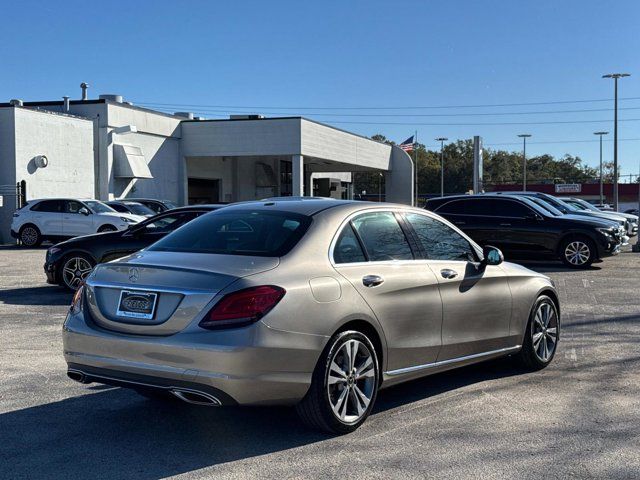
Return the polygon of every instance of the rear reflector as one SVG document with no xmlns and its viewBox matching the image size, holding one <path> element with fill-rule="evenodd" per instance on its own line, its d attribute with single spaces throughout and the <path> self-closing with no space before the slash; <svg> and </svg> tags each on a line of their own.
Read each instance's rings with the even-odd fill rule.
<svg viewBox="0 0 640 480">
<path fill-rule="evenodd" d="M 208 329 L 228 328 L 235 327 L 244 326 L 259 320 L 271 310 L 282 298 L 286 293 L 284 289 L 279 286 L 263 286 L 253 287 L 233 292 L 224 296 L 208 313 L 199 324 L 200 327 Z"/>
</svg>

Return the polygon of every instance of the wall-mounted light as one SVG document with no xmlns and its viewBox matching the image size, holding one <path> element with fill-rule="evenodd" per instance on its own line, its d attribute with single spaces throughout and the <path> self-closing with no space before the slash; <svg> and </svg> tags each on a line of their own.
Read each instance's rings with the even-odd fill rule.
<svg viewBox="0 0 640 480">
<path fill-rule="evenodd" d="M 34 163 L 37 168 L 45 168 L 47 167 L 49 163 L 48 158 L 44 155 L 39 155 L 34 158 Z"/>
</svg>

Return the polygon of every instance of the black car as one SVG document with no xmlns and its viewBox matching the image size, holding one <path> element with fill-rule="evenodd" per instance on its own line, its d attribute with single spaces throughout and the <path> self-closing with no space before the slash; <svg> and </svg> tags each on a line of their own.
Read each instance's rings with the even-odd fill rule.
<svg viewBox="0 0 640 480">
<path fill-rule="evenodd" d="M 161 213 L 168 210 L 174 209 L 177 207 L 174 203 L 167 200 L 162 200 L 143 198 L 128 198 L 125 200 L 136 202 L 141 204 L 152 210 L 156 213 Z"/>
<path fill-rule="evenodd" d="M 104 202 L 118 212 L 125 213 L 130 213 L 136 215 L 143 216 L 149 218 L 159 213 L 153 210 L 146 206 L 141 203 L 128 200 L 116 200 L 112 201 Z"/>
<path fill-rule="evenodd" d="M 491 245 L 498 247 L 512 258 L 529 259 L 542 259 L 559 258 L 568 266 L 576 268 L 585 268 L 598 259 L 618 253 L 622 240 L 620 230 L 615 223 L 597 218 L 558 214 L 542 207 L 526 197 L 505 195 L 460 195 L 428 200 L 426 208 L 446 218 L 464 231 L 482 246 Z"/>
<path fill-rule="evenodd" d="M 75 238 L 57 244 L 48 249 L 44 269 L 48 283 L 62 285 L 72 290 L 76 290 L 97 263 L 104 263 L 127 255 L 137 251 L 155 242 L 174 230 L 199 216 L 222 207 L 222 205 L 200 205 L 196 206 L 183 207 L 164 212 L 131 227 L 127 230 L 89 235 Z"/>
</svg>

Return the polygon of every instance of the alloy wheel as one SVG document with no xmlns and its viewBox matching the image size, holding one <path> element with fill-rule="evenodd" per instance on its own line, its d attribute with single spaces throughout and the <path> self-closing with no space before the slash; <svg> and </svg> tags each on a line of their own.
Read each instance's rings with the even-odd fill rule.
<svg viewBox="0 0 640 480">
<path fill-rule="evenodd" d="M 22 243 L 26 246 L 32 246 L 36 244 L 38 240 L 38 233 L 34 227 L 27 227 L 23 229 L 23 230 L 20 236 Z"/>
<path fill-rule="evenodd" d="M 344 423 L 352 424 L 358 422 L 367 411 L 375 391 L 377 379 L 377 373 L 373 356 L 367 345 L 354 338 L 345 342 L 335 353 L 331 359 L 326 381 L 328 398 L 333 412 L 337 419 Z"/>
<path fill-rule="evenodd" d="M 588 262 L 591 255 L 590 247 L 585 243 L 581 241 L 571 241 L 566 247 L 564 253 L 565 257 L 570 264 L 578 266 L 583 265 Z"/>
<path fill-rule="evenodd" d="M 81 284 L 93 268 L 89 261 L 82 257 L 72 257 L 65 261 L 63 268 L 63 280 L 66 286 L 75 291 Z"/>
<path fill-rule="evenodd" d="M 554 307 L 547 301 L 545 301 L 539 305 L 532 323 L 532 344 L 534 353 L 539 360 L 546 363 L 551 359 L 555 351 L 557 343 L 559 326 L 558 323 L 558 317 Z"/>
</svg>

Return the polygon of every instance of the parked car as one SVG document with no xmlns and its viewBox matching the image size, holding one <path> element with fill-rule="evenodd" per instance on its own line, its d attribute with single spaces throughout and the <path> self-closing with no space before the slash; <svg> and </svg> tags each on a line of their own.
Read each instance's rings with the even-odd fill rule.
<svg viewBox="0 0 640 480">
<path fill-rule="evenodd" d="M 167 200 L 162 200 L 143 198 L 127 198 L 126 200 L 140 203 L 144 205 L 152 210 L 157 213 L 161 213 L 168 210 L 178 208 L 174 203 Z"/>
<path fill-rule="evenodd" d="M 635 215 L 627 212 L 623 213 L 619 212 L 615 212 L 615 217 L 623 217 L 629 222 L 629 226 L 627 234 L 631 236 L 633 235 L 637 235 L 638 231 L 638 227 L 639 219 L 638 215 Z M 563 198 L 564 202 L 580 210 L 586 210 L 594 212 L 600 212 L 597 207 L 590 203 L 582 199 L 576 198 Z"/>
<path fill-rule="evenodd" d="M 565 202 L 564 200 L 542 192 L 516 191 L 511 192 L 492 192 L 488 194 L 499 194 L 518 195 L 537 198 L 551 205 L 564 214 L 568 214 L 581 216 L 602 218 L 616 222 L 623 228 L 626 235 L 629 235 L 632 228 L 628 220 L 616 212 L 610 212 L 587 210 L 579 209 Z M 628 241 L 628 237 L 624 242 Z"/>
<path fill-rule="evenodd" d="M 130 213 L 136 215 L 143 216 L 149 218 L 159 213 L 140 203 L 126 200 L 116 200 L 112 201 L 104 202 L 115 210 L 122 213 Z"/>
<path fill-rule="evenodd" d="M 50 247 L 47 251 L 44 269 L 48 283 L 61 285 L 71 290 L 76 290 L 96 264 L 110 261 L 130 254 L 148 246 L 174 230 L 203 214 L 219 209 L 220 205 L 200 205 L 196 207 L 184 207 L 164 212 L 142 222 L 124 231 L 120 231 L 77 237 Z"/>
<path fill-rule="evenodd" d="M 91 199 L 40 199 L 29 201 L 26 205 L 14 213 L 11 228 L 11 235 L 21 241 L 24 246 L 38 246 L 43 240 L 50 240 L 54 241 L 99 232 L 107 232 L 127 229 L 131 225 L 138 223 L 146 218 L 145 217 L 124 213 L 119 213 L 100 201 Z"/>
<path fill-rule="evenodd" d="M 295 405 L 300 416 L 308 425 L 335 433 L 348 433 L 361 426 L 373 408 L 378 390 L 414 378 L 497 357 L 512 355 L 530 369 L 542 369 L 552 361 L 560 332 L 560 309 L 556 290 L 549 278 L 517 265 L 502 262 L 502 253 L 492 246 L 483 249 L 450 223 L 425 210 L 390 204 L 379 207 L 367 202 L 319 200 L 254 202 L 232 205 L 196 219 L 137 254 L 97 266 L 76 293 L 62 332 L 69 377 L 84 384 L 94 382 L 131 388 L 146 396 L 159 397 L 170 394 L 186 402 L 203 405 Z"/>
<path fill-rule="evenodd" d="M 527 196 L 507 195 L 459 195 L 428 200 L 426 207 L 451 221 L 481 245 L 494 245 L 503 250 L 508 257 L 523 259 L 561 259 L 568 267 L 585 268 L 591 265 L 594 261 L 619 252 L 622 240 L 622 235 L 616 223 L 601 218 L 569 215 L 563 214 L 552 207 L 544 208 Z"/>
</svg>

